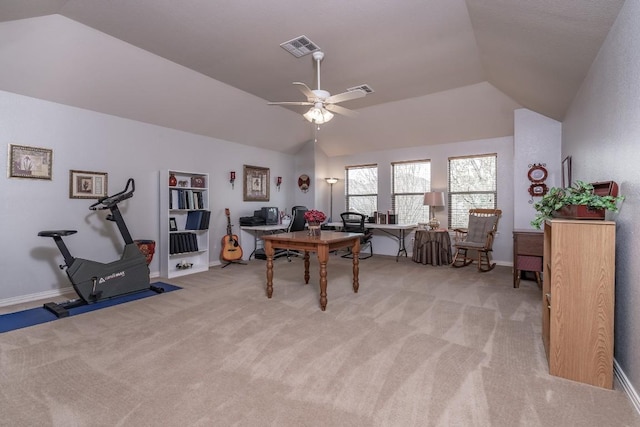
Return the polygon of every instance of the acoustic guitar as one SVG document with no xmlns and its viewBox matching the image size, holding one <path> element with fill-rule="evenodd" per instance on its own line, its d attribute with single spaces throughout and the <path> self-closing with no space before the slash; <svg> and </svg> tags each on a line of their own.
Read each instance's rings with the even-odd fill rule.
<svg viewBox="0 0 640 427">
<path fill-rule="evenodd" d="M 227 219 L 227 234 L 222 238 L 222 242 L 221 257 L 224 261 L 233 262 L 242 259 L 243 255 L 243 251 L 239 244 L 238 237 L 232 233 L 232 228 L 230 218 L 230 212 L 228 208 L 225 208 L 225 212 Z"/>
</svg>

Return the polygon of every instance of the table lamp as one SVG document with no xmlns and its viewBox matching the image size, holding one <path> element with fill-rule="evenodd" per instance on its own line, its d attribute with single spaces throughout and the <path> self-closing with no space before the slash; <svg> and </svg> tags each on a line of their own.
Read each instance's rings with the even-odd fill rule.
<svg viewBox="0 0 640 427">
<path fill-rule="evenodd" d="M 440 207 L 445 206 L 444 201 L 444 192 L 426 192 L 424 195 L 424 200 L 423 204 L 430 207 L 430 220 L 428 224 L 430 229 L 434 230 L 439 228 L 440 224 L 439 220 L 435 217 L 435 207 Z"/>
</svg>

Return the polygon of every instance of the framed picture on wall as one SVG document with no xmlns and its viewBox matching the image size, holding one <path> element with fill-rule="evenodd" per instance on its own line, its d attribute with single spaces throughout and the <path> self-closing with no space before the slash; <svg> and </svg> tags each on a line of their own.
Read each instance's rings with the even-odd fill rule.
<svg viewBox="0 0 640 427">
<path fill-rule="evenodd" d="M 52 180 L 52 163 L 53 151 L 49 149 L 9 144 L 9 148 L 8 159 L 9 163 L 8 172 L 8 177 Z"/>
<path fill-rule="evenodd" d="M 69 197 L 79 199 L 97 199 L 107 196 L 107 188 L 108 174 L 103 172 L 94 172 L 74 170 L 70 170 L 69 181 Z"/>
<path fill-rule="evenodd" d="M 571 173 L 571 156 L 566 156 L 562 161 L 562 188 L 566 188 L 571 186 L 571 182 L 572 178 Z"/>
<path fill-rule="evenodd" d="M 243 165 L 243 201 L 270 201 L 270 172 L 269 168 L 259 167 L 255 166 Z"/>
</svg>

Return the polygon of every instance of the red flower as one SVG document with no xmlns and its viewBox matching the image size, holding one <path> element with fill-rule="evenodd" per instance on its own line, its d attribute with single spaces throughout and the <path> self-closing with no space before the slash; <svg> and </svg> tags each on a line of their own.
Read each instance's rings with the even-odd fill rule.
<svg viewBox="0 0 640 427">
<path fill-rule="evenodd" d="M 310 210 L 306 212 L 305 211 L 304 217 L 307 222 L 312 223 L 321 223 L 326 220 L 326 216 L 323 212 L 316 210 Z"/>
</svg>

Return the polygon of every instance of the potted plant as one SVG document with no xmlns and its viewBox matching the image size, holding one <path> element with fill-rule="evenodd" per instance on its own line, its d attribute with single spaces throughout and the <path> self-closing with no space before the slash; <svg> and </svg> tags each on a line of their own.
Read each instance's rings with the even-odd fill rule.
<svg viewBox="0 0 640 427">
<path fill-rule="evenodd" d="M 598 194 L 594 189 L 593 184 L 582 182 L 584 181 L 576 181 L 571 187 L 565 188 L 551 188 L 534 206 L 537 212 L 535 217 L 531 222 L 532 226 L 539 229 L 545 220 L 554 217 L 565 217 L 591 219 L 604 219 L 604 213 L 606 209 L 614 212 L 618 211 L 617 203 L 624 200 L 624 196 L 617 196 L 617 186 L 612 182 L 615 191 L 605 194 Z"/>
</svg>

